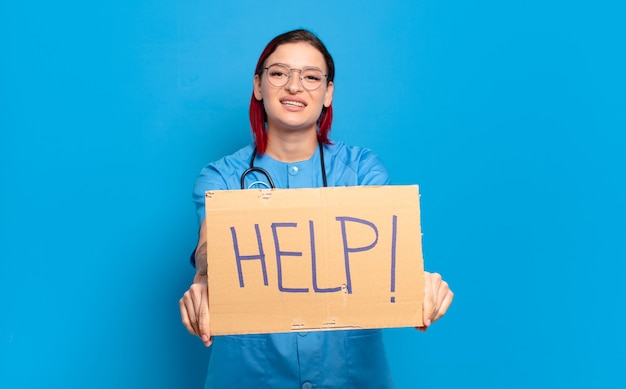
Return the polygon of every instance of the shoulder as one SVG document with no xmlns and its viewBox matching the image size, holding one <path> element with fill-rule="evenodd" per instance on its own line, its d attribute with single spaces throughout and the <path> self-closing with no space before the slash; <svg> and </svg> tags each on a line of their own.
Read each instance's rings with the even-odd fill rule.
<svg viewBox="0 0 626 389">
<path fill-rule="evenodd" d="M 250 144 L 229 155 L 225 156 L 218 160 L 207 165 L 219 171 L 226 173 L 232 173 L 232 172 L 248 166 L 250 162 L 250 159 L 254 151 L 254 145 Z"/>
<path fill-rule="evenodd" d="M 239 176 L 249 165 L 252 154 L 254 150 L 254 146 L 250 144 L 238 150 L 232 154 L 221 158 L 208 164 L 202 168 L 196 180 L 196 187 L 201 186 L 206 190 L 211 189 L 232 189 L 232 183 L 239 181 Z M 233 181 L 234 177 L 238 178 Z"/>
<path fill-rule="evenodd" d="M 356 146 L 352 146 L 340 141 L 338 141 L 326 146 L 327 153 L 331 155 L 337 160 L 350 167 L 355 169 L 364 164 L 382 165 L 383 163 L 371 149 L 364 147 Z"/>
<path fill-rule="evenodd" d="M 358 185 L 384 185 L 389 183 L 389 176 L 386 168 L 381 160 L 371 149 L 363 147 L 350 145 L 340 141 L 337 141 L 332 144 L 325 146 L 325 150 L 332 160 L 332 164 L 347 170 L 353 171 L 357 178 Z"/>
</svg>

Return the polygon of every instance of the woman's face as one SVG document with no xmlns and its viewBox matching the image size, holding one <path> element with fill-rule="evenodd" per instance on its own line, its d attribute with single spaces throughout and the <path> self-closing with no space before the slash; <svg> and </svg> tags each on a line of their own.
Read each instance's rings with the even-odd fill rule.
<svg viewBox="0 0 626 389">
<path fill-rule="evenodd" d="M 300 80 L 301 72 L 297 70 L 291 70 L 291 76 L 286 84 L 280 87 L 274 86 L 268 82 L 267 70 L 263 72 L 261 77 L 254 75 L 254 95 L 257 100 L 262 100 L 267 115 L 268 131 L 285 131 L 302 130 L 315 132 L 317 122 L 323 107 L 329 107 L 332 101 L 333 89 L 333 82 L 327 83 L 325 78 L 322 79 L 322 86 L 312 91 L 305 89 Z M 291 69 L 302 69 L 308 67 L 317 67 L 326 75 L 327 67 L 323 56 L 316 48 L 305 42 L 283 44 L 277 47 L 275 51 L 266 59 L 264 66 L 267 67 L 273 64 L 283 64 Z"/>
</svg>

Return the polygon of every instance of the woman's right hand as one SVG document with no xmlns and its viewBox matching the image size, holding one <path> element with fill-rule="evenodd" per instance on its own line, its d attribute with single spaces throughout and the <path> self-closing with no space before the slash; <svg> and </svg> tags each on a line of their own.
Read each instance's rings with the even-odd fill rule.
<svg viewBox="0 0 626 389">
<path fill-rule="evenodd" d="M 185 326 L 190 333 L 201 338 L 205 346 L 208 347 L 212 344 L 212 340 L 210 336 L 209 323 L 208 298 L 208 285 L 207 276 L 196 275 L 194 282 L 179 301 L 182 321 Z"/>
</svg>

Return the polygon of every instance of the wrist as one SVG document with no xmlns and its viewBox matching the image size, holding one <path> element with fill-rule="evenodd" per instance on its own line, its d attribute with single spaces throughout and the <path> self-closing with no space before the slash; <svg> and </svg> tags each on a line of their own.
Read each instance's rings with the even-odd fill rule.
<svg viewBox="0 0 626 389">
<path fill-rule="evenodd" d="M 194 283 L 203 283 L 201 282 L 207 283 L 208 281 L 208 277 L 206 273 L 196 273 L 193 280 Z"/>
</svg>

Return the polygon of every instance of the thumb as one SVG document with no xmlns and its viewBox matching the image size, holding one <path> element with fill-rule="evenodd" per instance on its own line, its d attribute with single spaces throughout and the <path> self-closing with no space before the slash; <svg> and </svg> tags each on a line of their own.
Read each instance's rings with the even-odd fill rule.
<svg viewBox="0 0 626 389">
<path fill-rule="evenodd" d="M 210 332 L 209 321 L 210 321 L 208 309 L 208 301 L 206 293 L 202 293 L 202 297 L 200 306 L 200 310 L 198 314 L 198 320 L 199 334 L 205 346 L 208 347 L 212 344 L 212 340 L 210 336 Z"/>
<path fill-rule="evenodd" d="M 424 327 L 428 327 L 431 323 L 431 319 L 433 315 L 434 307 L 434 299 L 430 277 L 425 273 L 424 291 L 423 306 L 423 313 L 422 311 Z"/>
</svg>

